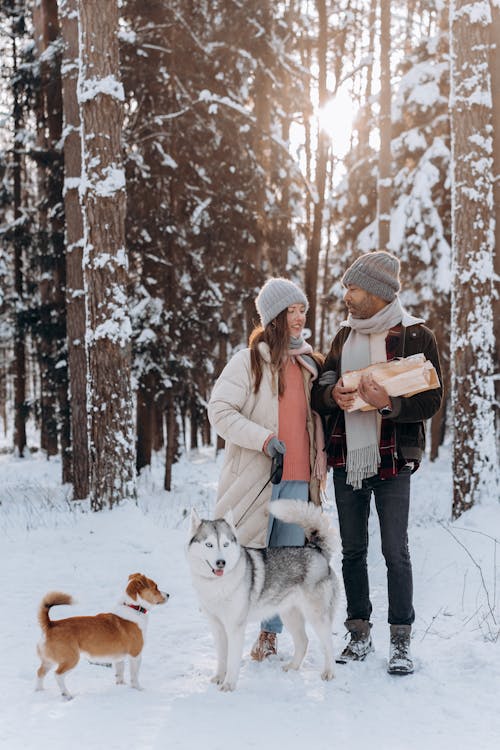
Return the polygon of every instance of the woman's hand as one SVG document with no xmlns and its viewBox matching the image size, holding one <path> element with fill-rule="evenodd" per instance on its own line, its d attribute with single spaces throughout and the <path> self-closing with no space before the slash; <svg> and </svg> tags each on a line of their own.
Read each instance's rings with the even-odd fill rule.
<svg viewBox="0 0 500 750">
<path fill-rule="evenodd" d="M 284 455 L 286 452 L 286 447 L 284 442 L 273 436 L 267 443 L 264 448 L 264 452 L 271 458 L 274 458 L 278 454 Z"/>
</svg>

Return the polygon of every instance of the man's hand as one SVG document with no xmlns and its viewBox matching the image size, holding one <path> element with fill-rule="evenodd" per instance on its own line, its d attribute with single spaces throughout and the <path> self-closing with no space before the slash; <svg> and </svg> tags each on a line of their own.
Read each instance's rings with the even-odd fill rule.
<svg viewBox="0 0 500 750">
<path fill-rule="evenodd" d="M 356 389 L 349 388 L 343 387 L 343 380 L 339 379 L 334 387 L 331 392 L 332 398 L 336 402 L 340 409 L 345 410 L 349 408 L 353 404 L 356 393 Z"/>
<path fill-rule="evenodd" d="M 391 404 L 391 399 L 386 389 L 376 381 L 371 373 L 362 376 L 358 386 L 358 395 L 368 404 L 378 409 L 379 409 Z"/>
</svg>

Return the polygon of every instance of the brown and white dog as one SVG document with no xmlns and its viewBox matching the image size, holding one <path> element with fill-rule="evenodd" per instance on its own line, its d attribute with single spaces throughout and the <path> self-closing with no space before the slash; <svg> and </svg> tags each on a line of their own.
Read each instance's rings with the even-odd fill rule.
<svg viewBox="0 0 500 750">
<path fill-rule="evenodd" d="M 62 696 L 68 700 L 72 698 L 65 684 L 65 674 L 76 666 L 82 653 L 95 661 L 115 663 L 116 684 L 124 684 L 125 659 L 129 657 L 131 682 L 132 687 L 139 689 L 138 675 L 146 628 L 148 611 L 151 607 L 167 602 L 169 595 L 159 590 L 156 583 L 141 573 L 130 574 L 124 595 L 113 613 L 104 613 L 93 616 L 72 617 L 60 620 L 51 620 L 49 614 L 51 606 L 72 604 L 73 600 L 68 594 L 57 592 L 48 593 L 41 602 L 38 617 L 44 636 L 37 649 L 41 664 L 37 672 L 37 690 L 42 690 L 44 677 L 56 665 L 55 674 Z"/>
</svg>

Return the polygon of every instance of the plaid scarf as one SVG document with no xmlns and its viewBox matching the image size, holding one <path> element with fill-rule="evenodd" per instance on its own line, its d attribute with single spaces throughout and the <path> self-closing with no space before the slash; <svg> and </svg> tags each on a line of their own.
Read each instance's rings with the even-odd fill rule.
<svg viewBox="0 0 500 750">
<path fill-rule="evenodd" d="M 378 472 L 378 476 L 383 479 L 394 477 L 405 462 L 404 460 L 398 460 L 396 456 L 395 431 L 395 425 L 391 419 L 382 419 L 379 447 L 381 461 Z M 340 409 L 327 442 L 328 466 L 335 468 L 345 467 L 346 463 L 347 446 L 344 413 Z M 387 361 L 395 358 L 403 328 L 400 323 L 389 330 L 386 340 L 386 347 Z"/>
</svg>

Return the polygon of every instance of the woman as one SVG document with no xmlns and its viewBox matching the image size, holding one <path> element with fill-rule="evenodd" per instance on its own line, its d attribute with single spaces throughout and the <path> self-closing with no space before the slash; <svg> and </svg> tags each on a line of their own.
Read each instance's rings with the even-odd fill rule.
<svg viewBox="0 0 500 750">
<path fill-rule="evenodd" d="M 208 415 L 211 423 L 226 442 L 224 462 L 220 477 L 215 516 L 222 517 L 231 509 L 241 544 L 248 546 L 301 546 L 305 543 L 303 530 L 294 524 L 286 524 L 270 516 L 268 506 L 270 499 L 288 498 L 320 503 L 320 483 L 326 474 L 326 463 L 321 422 L 310 410 L 310 393 L 313 381 L 317 376 L 321 355 L 314 355 L 302 336 L 308 305 L 307 297 L 295 284 L 285 278 L 271 278 L 263 286 L 255 302 L 262 323 L 251 332 L 248 349 L 237 352 L 227 365 L 216 382 L 208 406 Z M 251 651 L 252 658 L 259 661 L 277 652 L 276 635 L 283 629 L 280 617 L 261 623 L 261 632 Z M 282 480 L 279 484 L 269 484 L 271 459 L 279 453 L 284 455 Z"/>
</svg>

